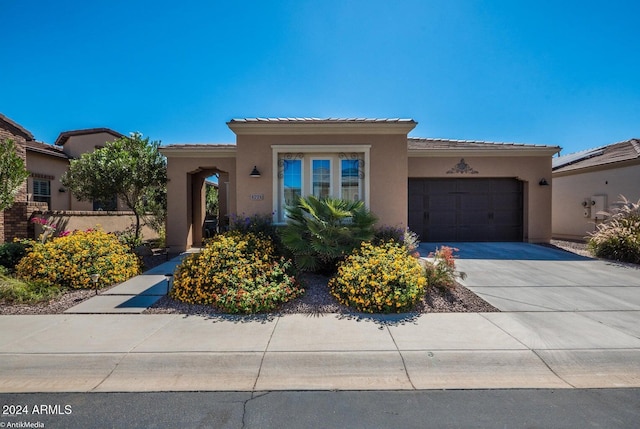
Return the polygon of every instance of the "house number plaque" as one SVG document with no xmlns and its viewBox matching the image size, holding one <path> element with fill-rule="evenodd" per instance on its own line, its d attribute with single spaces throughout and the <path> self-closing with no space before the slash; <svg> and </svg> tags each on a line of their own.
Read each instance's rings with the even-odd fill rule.
<svg viewBox="0 0 640 429">
<path fill-rule="evenodd" d="M 251 194 L 250 198 L 254 201 L 260 201 L 264 200 L 264 194 Z"/>
</svg>

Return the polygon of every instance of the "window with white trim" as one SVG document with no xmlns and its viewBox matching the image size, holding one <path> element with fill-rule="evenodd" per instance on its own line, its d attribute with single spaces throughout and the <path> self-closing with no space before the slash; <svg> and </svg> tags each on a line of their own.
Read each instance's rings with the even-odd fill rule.
<svg viewBox="0 0 640 429">
<path fill-rule="evenodd" d="M 353 201 L 362 200 L 362 184 L 363 174 L 361 166 L 362 162 L 358 157 L 354 159 L 340 159 L 340 198 Z"/>
<path fill-rule="evenodd" d="M 319 159 L 311 159 L 311 176 L 312 180 L 311 185 L 311 194 L 320 199 L 323 199 L 331 196 L 332 187 L 331 163 L 331 159 Z"/>
<path fill-rule="evenodd" d="M 283 215 L 280 221 L 284 221 L 284 207 L 294 205 L 299 197 L 302 196 L 303 182 L 303 176 L 302 161 L 301 157 L 295 156 L 288 156 L 279 160 L 279 206 L 283 208 L 280 212 Z"/>
<path fill-rule="evenodd" d="M 313 195 L 321 199 L 328 197 L 365 201 L 365 152 L 340 152 L 324 153 L 320 152 L 300 153 L 291 153 L 277 153 L 277 199 L 274 203 L 275 222 L 286 222 L 286 207 L 295 204 L 298 198 Z"/>
</svg>

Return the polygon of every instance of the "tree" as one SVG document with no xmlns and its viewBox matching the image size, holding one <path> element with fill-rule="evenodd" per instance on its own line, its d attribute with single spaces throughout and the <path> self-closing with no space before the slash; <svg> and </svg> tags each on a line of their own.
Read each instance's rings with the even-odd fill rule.
<svg viewBox="0 0 640 429">
<path fill-rule="evenodd" d="M 12 206 L 16 196 L 21 186 L 28 177 L 29 174 L 25 166 L 25 162 L 18 154 L 13 140 L 5 139 L 0 142 L 0 212 Z"/>
<path fill-rule="evenodd" d="M 69 170 L 62 178 L 62 183 L 81 201 L 93 200 L 108 201 L 115 195 L 134 213 L 136 219 L 135 232 L 136 241 L 140 238 L 141 219 L 147 211 L 160 207 L 166 207 L 166 160 L 159 150 L 160 142 L 156 141 L 150 142 L 139 133 L 131 133 L 131 137 L 125 137 L 106 143 L 105 147 L 82 155 L 78 160 L 72 160 Z"/>
<path fill-rule="evenodd" d="M 219 205 L 218 200 L 218 190 L 216 186 L 212 184 L 206 183 L 206 213 L 208 216 L 217 217 L 218 215 L 218 209 Z"/>
</svg>

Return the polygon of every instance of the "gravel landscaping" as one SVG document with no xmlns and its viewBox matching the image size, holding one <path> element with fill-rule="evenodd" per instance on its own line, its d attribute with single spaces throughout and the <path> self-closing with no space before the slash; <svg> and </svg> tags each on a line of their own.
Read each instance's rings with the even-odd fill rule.
<svg viewBox="0 0 640 429">
<path fill-rule="evenodd" d="M 583 256 L 589 257 L 593 257 L 593 256 L 587 247 L 587 244 L 583 242 L 568 241 L 560 240 L 551 240 L 550 245 L 566 251 L 574 253 Z"/>
<path fill-rule="evenodd" d="M 280 308 L 279 313 L 284 314 L 300 313 L 309 314 L 322 314 L 329 313 L 350 314 L 354 311 L 338 303 L 334 297 L 329 294 L 327 283 L 329 279 L 325 276 L 307 273 L 303 275 L 302 279 L 305 289 L 305 295 L 286 304 Z M 498 310 L 459 284 L 455 289 L 444 292 L 434 288 L 429 289 L 425 296 L 416 309 L 416 313 L 469 312 L 497 312 Z M 163 297 L 144 313 L 157 314 L 219 315 L 223 313 L 209 306 L 187 304 L 173 300 L 167 297 Z"/>
</svg>

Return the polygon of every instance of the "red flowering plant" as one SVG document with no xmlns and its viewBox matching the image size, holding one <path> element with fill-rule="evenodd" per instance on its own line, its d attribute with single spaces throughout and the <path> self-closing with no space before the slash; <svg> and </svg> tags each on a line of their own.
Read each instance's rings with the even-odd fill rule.
<svg viewBox="0 0 640 429">
<path fill-rule="evenodd" d="M 431 261 L 425 261 L 426 276 L 428 285 L 444 289 L 456 287 L 456 278 L 465 279 L 467 274 L 456 269 L 454 252 L 457 252 L 459 249 L 446 246 L 443 246 L 428 255 Z"/>
<path fill-rule="evenodd" d="M 39 239 L 41 243 L 45 243 L 48 239 L 54 236 L 62 237 L 66 236 L 70 234 L 70 232 L 65 230 L 58 231 L 58 226 L 55 222 L 39 217 L 34 217 L 31 219 L 31 223 L 41 225 L 43 232 L 40 234 Z"/>
</svg>

